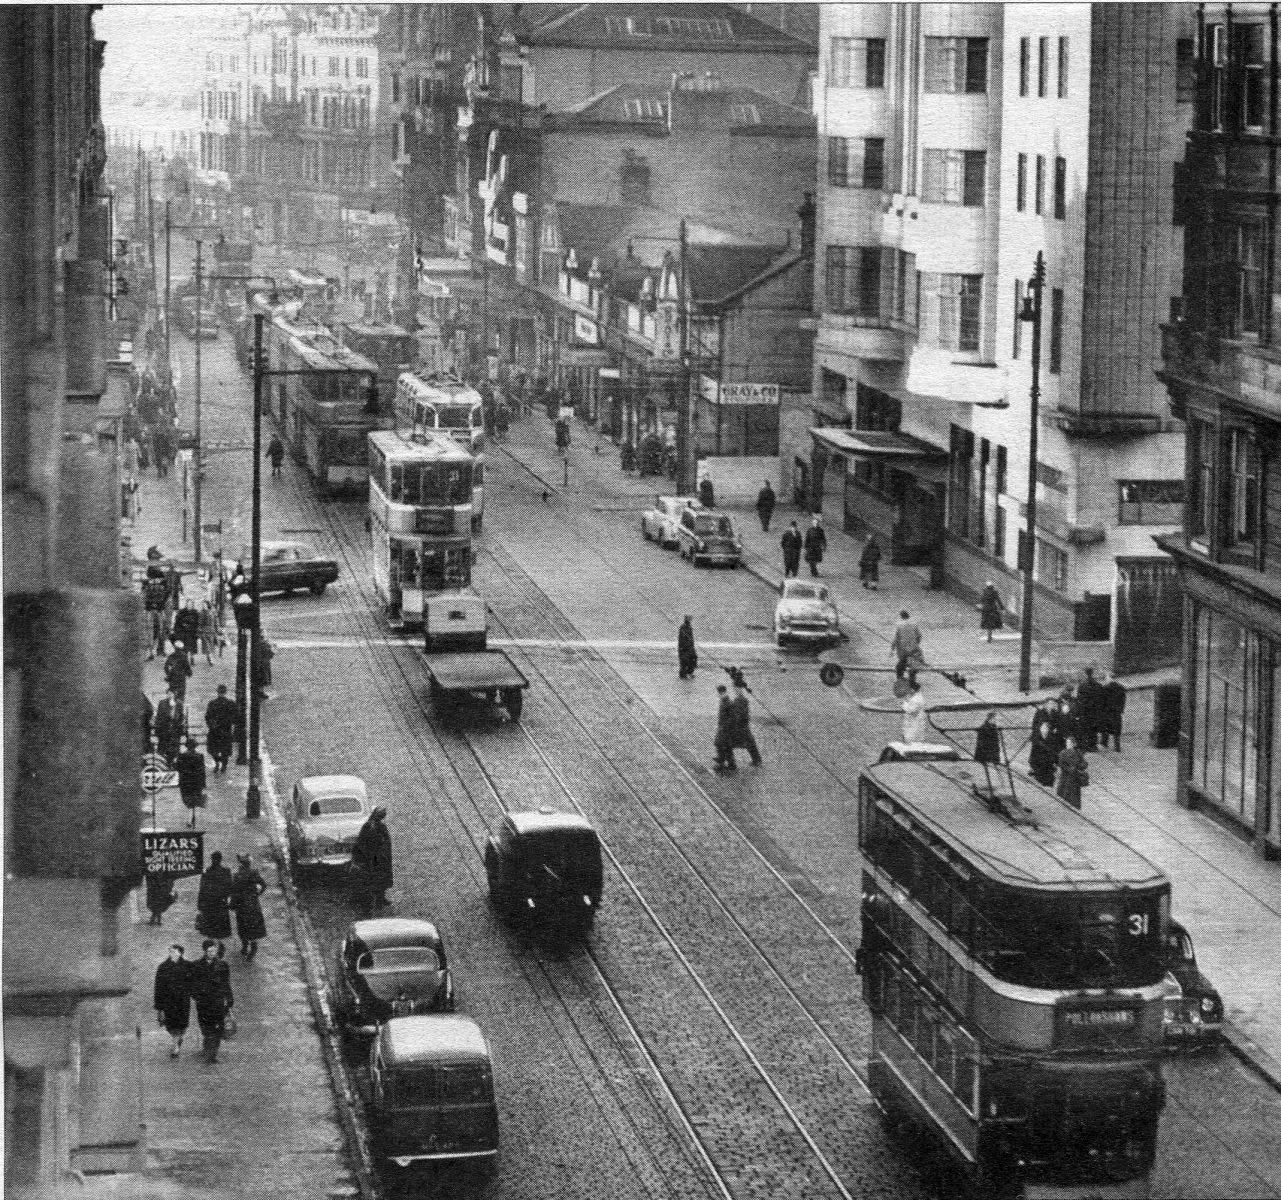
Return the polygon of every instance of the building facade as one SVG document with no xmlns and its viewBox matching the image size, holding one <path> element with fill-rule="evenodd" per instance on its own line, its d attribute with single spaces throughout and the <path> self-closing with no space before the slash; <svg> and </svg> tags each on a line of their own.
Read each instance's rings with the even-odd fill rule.
<svg viewBox="0 0 1281 1200">
<path fill-rule="evenodd" d="M 1178 784 L 1180 799 L 1222 819 L 1270 857 L 1281 853 L 1281 648 L 1281 309 L 1276 296 L 1279 246 L 1277 148 L 1281 141 L 1279 38 L 1276 10 L 1266 5 L 1204 5 L 1199 11 L 1188 72 L 1195 83 L 1195 117 L 1176 200 L 1185 224 L 1185 283 L 1181 313 L 1165 328 L 1162 378 L 1186 430 L 1186 504 L 1182 529 L 1159 542 L 1178 562 L 1184 608 L 1182 711 Z"/>
<path fill-rule="evenodd" d="M 991 578 L 1014 615 L 1020 610 L 1019 557 L 1027 497 L 1031 328 L 1018 318 L 1038 252 L 1046 262 L 1041 351 L 1034 624 L 1044 641 L 1098 643 L 1088 654 L 1124 671 L 1176 660 L 1178 609 L 1171 562 L 1152 544 L 1151 533 L 1177 523 L 1182 499 L 1182 439 L 1156 377 L 1160 325 L 1182 283 L 1170 187 L 1192 108 L 1177 76 L 1177 49 L 1192 25 L 1192 10 L 1177 6 L 1069 5 L 1048 9 L 1013 4 L 823 5 L 816 101 L 820 141 L 815 306 L 819 314 L 810 429 L 787 448 L 793 492 L 857 531 L 876 531 L 900 562 L 929 563 L 933 581 L 973 597 Z"/>
</svg>

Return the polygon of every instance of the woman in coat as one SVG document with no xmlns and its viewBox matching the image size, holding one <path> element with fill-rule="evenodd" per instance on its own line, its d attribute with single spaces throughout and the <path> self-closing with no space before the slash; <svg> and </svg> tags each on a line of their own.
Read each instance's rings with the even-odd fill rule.
<svg viewBox="0 0 1281 1200">
<path fill-rule="evenodd" d="M 989 712 L 976 733 L 974 760 L 979 763 L 999 765 L 1001 761 L 1001 745 L 1000 732 L 994 712 Z"/>
<path fill-rule="evenodd" d="M 1005 607 L 999 593 L 992 582 L 985 582 L 980 604 L 981 616 L 981 629 L 987 632 L 986 640 L 990 643 L 992 639 L 993 631 L 1003 628 Z"/>
<path fill-rule="evenodd" d="M 677 646 L 678 654 L 679 678 L 684 679 L 692 676 L 697 668 L 698 662 L 691 616 L 686 615 L 678 631 L 678 642 Z"/>
<path fill-rule="evenodd" d="M 191 965 L 184 960 L 184 947 L 178 943 L 169 947 L 168 958 L 161 963 L 155 972 L 153 1002 L 158 1019 L 171 1037 L 170 1059 L 179 1057 L 184 1036 L 189 1024 L 192 994 L 190 973 Z"/>
<path fill-rule="evenodd" d="M 241 941 L 241 956 L 251 961 L 256 954 L 258 941 L 266 936 L 266 926 L 259 898 L 267 888 L 266 882 L 253 866 L 250 855 L 241 853 L 238 857 L 238 869 L 232 880 L 230 896 L 230 909 L 235 912 L 237 936 Z"/>
<path fill-rule="evenodd" d="M 221 945 L 211 938 L 202 942 L 202 957 L 191 965 L 189 977 L 192 997 L 195 1001 L 197 1020 L 202 1034 L 202 1052 L 206 1063 L 216 1063 L 218 1050 L 225 1033 L 226 1017 L 235 1003 L 231 987 L 229 966 L 220 955 Z"/>
<path fill-rule="evenodd" d="M 1055 727 L 1057 716 L 1057 707 L 1051 702 L 1047 702 L 1036 710 L 1033 716 L 1029 761 L 1030 772 L 1034 779 L 1043 786 L 1050 787 L 1054 785 L 1059 747 L 1056 743 Z"/>
<path fill-rule="evenodd" d="M 231 919 L 228 905 L 231 893 L 232 872 L 222 864 L 222 855 L 220 851 L 213 851 L 210 865 L 202 875 L 197 898 L 197 930 L 207 938 L 222 939 L 231 937 Z"/>
<path fill-rule="evenodd" d="M 876 590 L 879 577 L 879 563 L 882 556 L 882 552 L 875 535 L 871 535 L 863 549 L 859 561 L 859 577 L 864 589 Z"/>
<path fill-rule="evenodd" d="M 355 882 L 362 891 L 365 905 L 370 910 L 388 903 L 384 893 L 394 885 L 391 838 L 385 824 L 387 809 L 377 804 L 358 833 L 351 860 L 355 871 Z"/>
<path fill-rule="evenodd" d="M 1088 764 L 1084 754 L 1077 747 L 1076 738 L 1068 737 L 1064 748 L 1058 757 L 1059 779 L 1056 794 L 1069 805 L 1079 811 L 1082 806 L 1082 789 L 1089 784 Z"/>
<path fill-rule="evenodd" d="M 813 577 L 818 575 L 818 565 L 823 559 L 826 546 L 826 534 L 817 515 L 813 517 L 811 527 L 806 530 L 804 537 L 804 556 Z"/>
</svg>

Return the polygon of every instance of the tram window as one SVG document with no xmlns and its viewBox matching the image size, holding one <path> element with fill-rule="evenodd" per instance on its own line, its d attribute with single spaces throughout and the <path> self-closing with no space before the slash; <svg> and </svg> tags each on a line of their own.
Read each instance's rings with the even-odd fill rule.
<svg viewBox="0 0 1281 1200">
<path fill-rule="evenodd" d="M 899 1023 L 899 998 L 900 994 L 899 979 L 897 972 L 887 963 L 884 969 L 884 976 L 881 991 L 885 1018 L 897 1027 Z"/>
<path fill-rule="evenodd" d="M 403 494 L 403 467 L 396 465 L 391 466 L 390 499 L 393 503 L 401 503 Z"/>
<path fill-rule="evenodd" d="M 958 1046 L 954 1064 L 953 1092 L 969 1112 L 975 1113 L 977 1105 L 977 1076 L 976 1065 L 973 1059 L 960 1052 Z"/>
<path fill-rule="evenodd" d="M 402 552 L 401 582 L 403 586 L 414 587 L 418 584 L 420 564 L 419 555 L 413 548 L 405 547 Z"/>
</svg>

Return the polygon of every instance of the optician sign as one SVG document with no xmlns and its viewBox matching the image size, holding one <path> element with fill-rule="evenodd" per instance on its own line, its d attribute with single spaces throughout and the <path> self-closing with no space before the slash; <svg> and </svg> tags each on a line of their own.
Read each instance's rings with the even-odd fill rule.
<svg viewBox="0 0 1281 1200">
<path fill-rule="evenodd" d="M 200 875 L 204 868 L 204 831 L 187 831 L 180 833 L 149 831 L 140 834 L 142 860 L 145 873 L 150 876 L 161 875 L 176 877 Z"/>
</svg>

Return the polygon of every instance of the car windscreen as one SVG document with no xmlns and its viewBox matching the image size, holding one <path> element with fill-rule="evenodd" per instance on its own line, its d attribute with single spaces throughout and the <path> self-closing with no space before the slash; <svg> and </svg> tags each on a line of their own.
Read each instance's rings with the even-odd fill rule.
<svg viewBox="0 0 1281 1200">
<path fill-rule="evenodd" d="M 819 588 L 809 584 L 791 584 L 787 589 L 786 595 L 788 599 L 826 600 L 827 596 L 826 589 Z"/>
<path fill-rule="evenodd" d="M 560 830 L 527 834 L 522 839 L 523 856 L 531 867 L 546 867 L 559 876 L 571 873 L 589 872 L 599 874 L 601 867 L 599 843 L 595 835 L 589 830 Z"/>
<path fill-rule="evenodd" d="M 490 1067 L 478 1063 L 431 1067 L 398 1072 L 395 1088 L 396 1097 L 402 1104 L 418 1106 L 432 1106 L 452 1104 L 477 1104 L 489 1102 L 492 1098 L 492 1083 Z"/>
<path fill-rule="evenodd" d="M 326 795 L 312 800 L 308 807 L 309 815 L 314 817 L 338 815 L 359 814 L 364 811 L 361 801 L 358 797 L 351 795 Z"/>
<path fill-rule="evenodd" d="M 376 948 L 362 957 L 357 967 L 363 971 L 437 971 L 440 966 L 438 957 L 430 947 L 422 946 Z"/>
<path fill-rule="evenodd" d="M 694 518 L 695 532 L 702 536 L 714 536 L 733 537 L 733 526 L 729 517 L 710 514 L 697 514 Z"/>
</svg>

